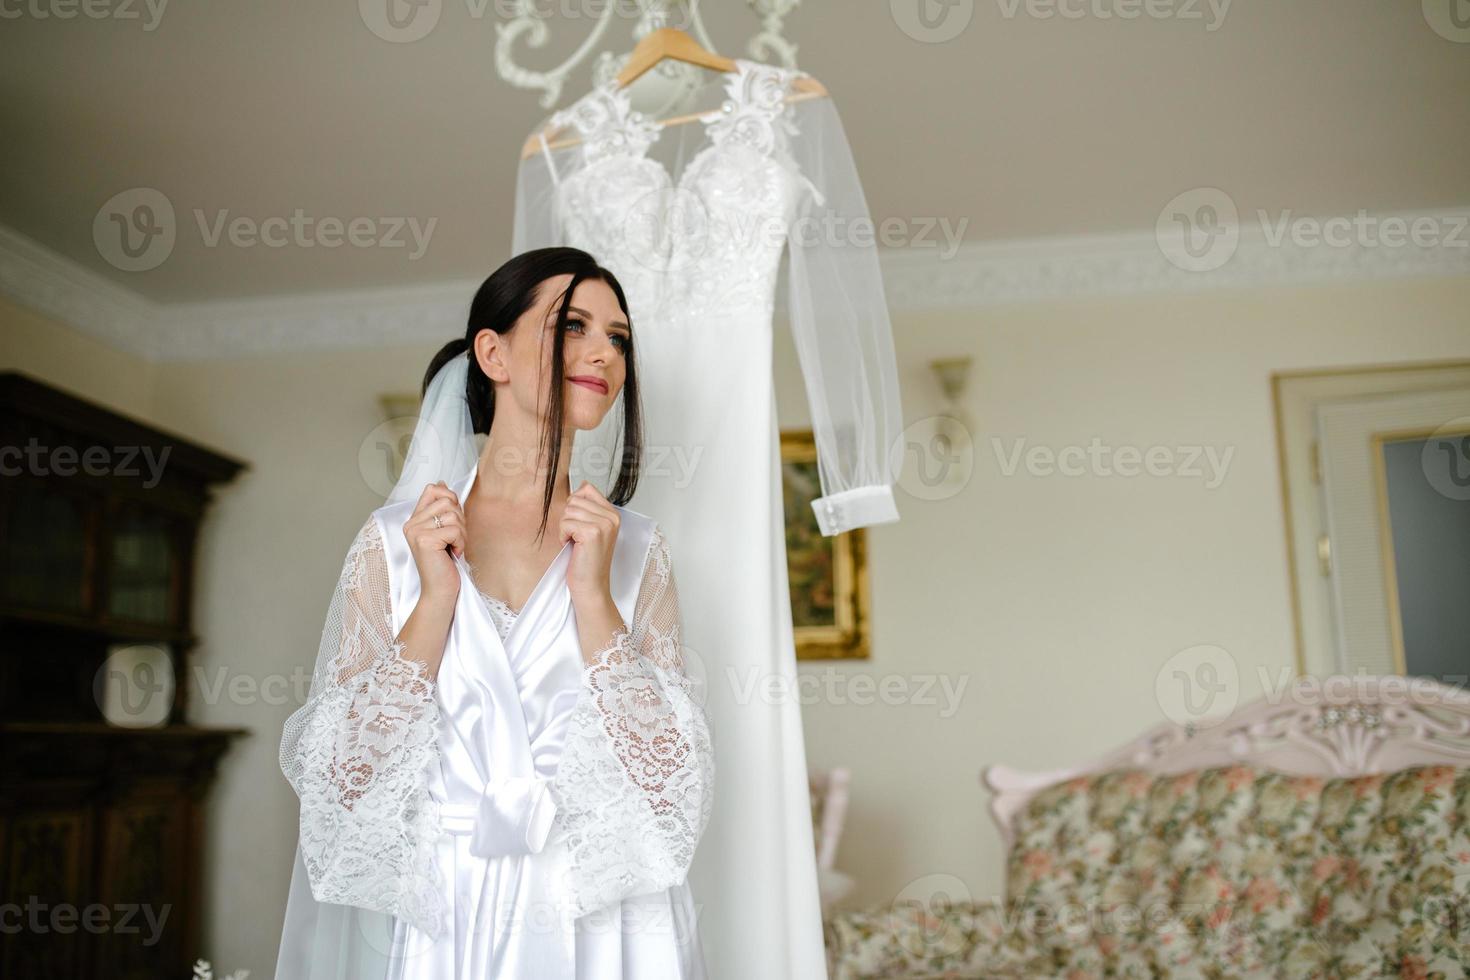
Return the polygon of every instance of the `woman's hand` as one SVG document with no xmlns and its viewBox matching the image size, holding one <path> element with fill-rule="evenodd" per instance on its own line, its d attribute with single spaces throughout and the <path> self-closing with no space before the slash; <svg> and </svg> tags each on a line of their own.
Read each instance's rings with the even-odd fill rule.
<svg viewBox="0 0 1470 980">
<path fill-rule="evenodd" d="M 460 501 L 444 482 L 426 485 L 411 516 L 404 525 L 403 531 L 418 570 L 421 586 L 421 599 L 452 605 L 457 600 L 460 584 L 459 572 L 451 554 L 462 556 L 465 548 L 465 521 Z"/>
<path fill-rule="evenodd" d="M 563 541 L 570 539 L 573 543 L 567 578 L 568 585 L 574 604 L 599 603 L 610 598 L 610 567 L 620 523 L 620 516 L 615 507 L 589 482 L 584 480 L 580 486 L 570 494 L 561 519 L 559 534 Z"/>
</svg>

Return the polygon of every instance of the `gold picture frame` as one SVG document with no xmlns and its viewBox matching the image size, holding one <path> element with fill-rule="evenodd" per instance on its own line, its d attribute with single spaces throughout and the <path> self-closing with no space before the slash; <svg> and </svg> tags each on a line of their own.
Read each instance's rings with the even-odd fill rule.
<svg viewBox="0 0 1470 980">
<path fill-rule="evenodd" d="M 821 495 L 815 443 L 811 430 L 784 430 L 780 435 L 784 522 L 789 585 L 797 659 L 868 659 L 870 655 L 870 612 L 865 528 L 858 528 L 831 537 L 822 535 L 810 503 Z"/>
</svg>

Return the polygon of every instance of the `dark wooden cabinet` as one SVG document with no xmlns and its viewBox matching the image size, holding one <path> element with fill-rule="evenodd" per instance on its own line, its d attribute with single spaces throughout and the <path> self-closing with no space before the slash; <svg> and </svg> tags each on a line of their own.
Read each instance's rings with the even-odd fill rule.
<svg viewBox="0 0 1470 980">
<path fill-rule="evenodd" d="M 192 623 L 195 542 L 212 486 L 234 479 L 244 464 L 16 373 L 0 373 L 0 915 L 0 978 L 188 978 L 199 950 L 204 802 L 219 761 L 241 729 L 204 729 L 184 723 L 188 684 L 177 683 L 160 727 L 130 729 L 106 722 L 101 690 L 109 650 L 122 643 L 153 643 L 165 649 L 175 677 L 185 678 L 196 639 Z"/>
</svg>

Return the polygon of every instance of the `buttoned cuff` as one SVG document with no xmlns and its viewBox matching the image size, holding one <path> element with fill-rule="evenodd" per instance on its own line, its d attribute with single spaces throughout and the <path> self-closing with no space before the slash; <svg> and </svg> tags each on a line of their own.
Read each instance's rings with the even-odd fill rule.
<svg viewBox="0 0 1470 980">
<path fill-rule="evenodd" d="M 825 496 L 811 502 L 821 533 L 825 536 L 831 536 L 859 527 L 898 521 L 899 517 L 891 486 L 880 484 L 856 488 Z"/>
</svg>

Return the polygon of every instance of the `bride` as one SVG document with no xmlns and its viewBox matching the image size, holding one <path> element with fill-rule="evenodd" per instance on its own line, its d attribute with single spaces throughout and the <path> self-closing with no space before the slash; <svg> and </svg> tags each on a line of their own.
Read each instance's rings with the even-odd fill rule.
<svg viewBox="0 0 1470 980">
<path fill-rule="evenodd" d="M 500 267 L 477 289 L 465 333 L 436 354 L 425 375 L 423 405 L 402 476 L 386 504 L 370 514 L 350 546 L 328 613 L 308 701 L 285 723 L 280 766 L 300 799 L 299 837 L 277 968 L 277 979 L 432 980 L 507 978 L 704 978 L 695 904 L 685 876 L 712 808 L 713 754 L 702 698 L 686 674 L 671 557 L 657 521 L 622 505 L 634 494 L 642 446 L 633 334 L 622 289 L 613 275 L 580 249 L 557 247 L 523 252 Z M 572 490 L 569 478 L 573 436 L 599 424 L 622 394 L 622 463 L 608 498 L 587 481 Z"/>
</svg>

